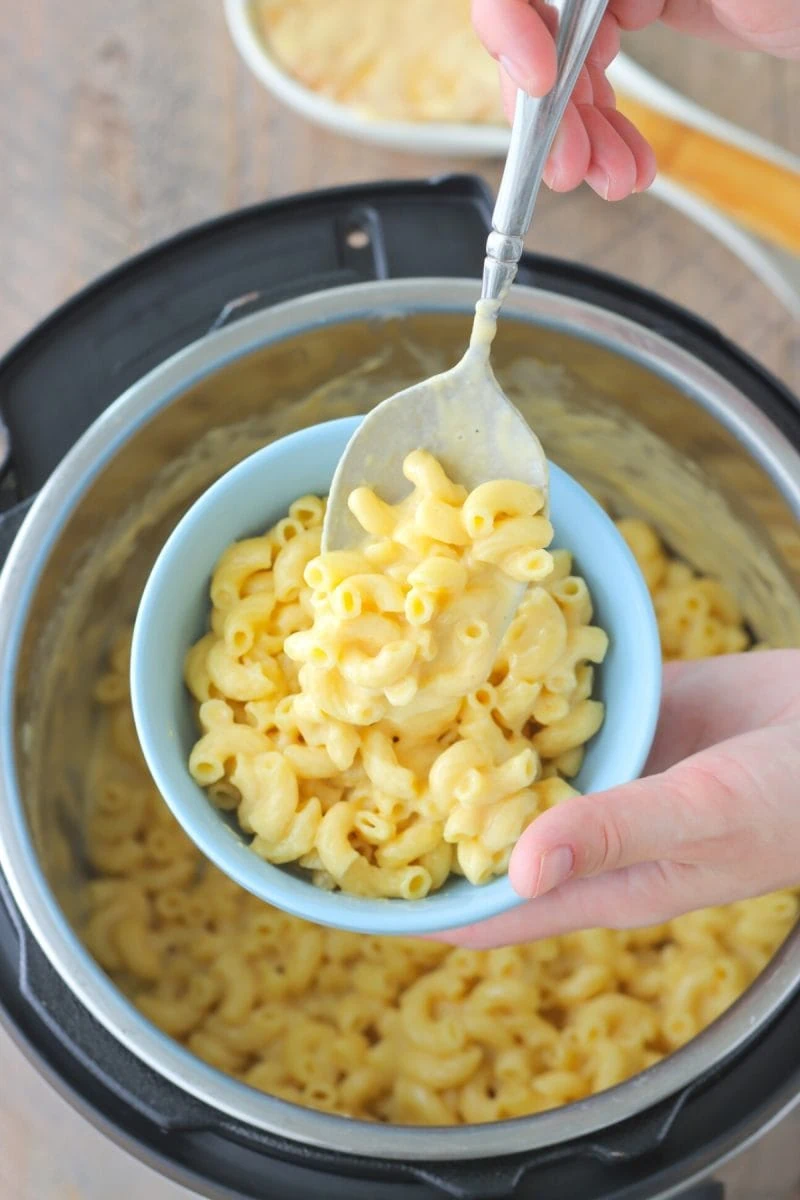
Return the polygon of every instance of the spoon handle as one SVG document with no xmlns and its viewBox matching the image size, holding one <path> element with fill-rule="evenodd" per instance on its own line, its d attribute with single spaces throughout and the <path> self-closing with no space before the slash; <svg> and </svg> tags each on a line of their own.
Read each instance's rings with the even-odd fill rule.
<svg viewBox="0 0 800 1200">
<path fill-rule="evenodd" d="M 493 228 L 487 240 L 482 289 L 482 298 L 502 303 L 516 275 L 524 238 L 530 225 L 543 172 L 553 140 L 607 5 L 607 0 L 548 0 L 540 9 L 545 16 L 551 9 L 558 23 L 556 38 L 557 74 L 553 89 L 543 97 L 535 98 L 518 90 L 509 148 L 492 219 Z"/>
</svg>

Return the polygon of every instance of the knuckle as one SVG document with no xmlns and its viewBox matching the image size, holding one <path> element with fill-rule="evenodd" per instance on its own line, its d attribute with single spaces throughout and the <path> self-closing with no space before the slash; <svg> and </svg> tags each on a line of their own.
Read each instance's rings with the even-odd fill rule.
<svg viewBox="0 0 800 1200">
<path fill-rule="evenodd" d="M 622 878 L 614 881 L 619 885 L 605 897 L 598 917 L 604 926 L 619 930 L 624 930 L 659 925 L 686 909 L 687 881 L 686 874 L 690 869 L 669 861 L 652 861 L 622 873 Z"/>
<path fill-rule="evenodd" d="M 747 818 L 760 803 L 764 790 L 763 785 L 746 764 L 734 757 L 717 753 L 686 762 L 668 774 L 673 810 L 677 813 L 676 824 L 681 834 L 675 839 L 677 854 L 691 861 L 699 861 L 710 856 L 723 861 L 735 853 L 746 853 L 754 835 L 752 820 Z"/>
<path fill-rule="evenodd" d="M 761 790 L 758 782 L 744 765 L 736 760 L 715 755 L 706 762 L 707 756 L 684 763 L 678 771 L 673 772 L 678 801 L 685 812 L 711 834 L 715 828 L 728 826 L 738 811 L 740 801 L 743 795 L 757 796 Z"/>
<path fill-rule="evenodd" d="M 586 814 L 575 814 L 580 818 L 576 825 L 585 830 L 581 843 L 581 849 L 577 856 L 578 861 L 576 865 L 580 874 L 591 875 L 613 870 L 622 864 L 625 850 L 626 839 L 624 827 L 611 803 L 607 804 L 588 802 Z"/>
</svg>

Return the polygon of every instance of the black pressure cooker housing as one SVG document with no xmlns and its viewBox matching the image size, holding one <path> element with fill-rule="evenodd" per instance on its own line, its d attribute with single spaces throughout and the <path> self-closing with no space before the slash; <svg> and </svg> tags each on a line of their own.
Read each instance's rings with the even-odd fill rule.
<svg viewBox="0 0 800 1200">
<path fill-rule="evenodd" d="M 759 1038 L 669 1100 L 601 1133 L 510 1157 L 466 1162 L 381 1162 L 301 1144 L 235 1121 L 176 1087 L 129 1052 L 90 1015 L 50 965 L 26 926 L 0 874 L 0 1020 L 49 1081 L 98 1127 L 158 1170 L 210 1197 L 351 1200 L 431 1200 L 446 1195 L 472 1200 L 513 1197 L 541 1200 L 629 1200 L 678 1194 L 788 1110 L 800 1094 L 800 993 L 791 1000 Z M 0 565 L 36 492 L 71 446 L 108 404 L 152 368 L 210 330 L 253 311 L 303 294 L 367 280 L 409 277 L 479 277 L 492 199 L 479 179 L 448 177 L 428 182 L 387 183 L 334 190 L 255 206 L 188 231 L 123 264 L 59 308 L 0 361 L 0 412 L 7 427 L 10 453 L 3 462 L 3 430 L 0 426 Z M 789 391 L 711 326 L 667 301 L 613 277 L 554 258 L 524 255 L 518 280 L 612 310 L 684 347 L 746 393 L 795 445 L 800 447 L 800 407 Z M 716 1184 L 694 1186 L 692 1200 L 711 1200 L 723 1194 Z"/>
</svg>

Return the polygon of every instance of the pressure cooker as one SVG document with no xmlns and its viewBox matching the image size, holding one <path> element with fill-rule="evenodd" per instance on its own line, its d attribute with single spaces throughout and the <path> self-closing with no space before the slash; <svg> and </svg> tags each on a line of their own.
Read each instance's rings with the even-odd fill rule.
<svg viewBox="0 0 800 1200">
<path fill-rule="evenodd" d="M 399 387 L 456 361 L 466 338 L 491 211 L 491 196 L 473 177 L 451 177 L 322 192 L 257 206 L 188 231 L 123 264 L 51 315 L 0 362 L 2 484 L 0 626 L 0 1019 L 45 1076 L 97 1126 L 162 1172 L 209 1197 L 433 1200 L 437 1197 L 609 1200 L 719 1194 L 706 1180 L 714 1167 L 780 1119 L 800 1098 L 800 933 L 793 934 L 740 1001 L 683 1049 L 610 1091 L 549 1112 L 492 1125 L 433 1129 L 371 1124 L 315 1112 L 263 1095 L 205 1065 L 150 1025 L 117 990 L 80 942 L 80 886 L 88 871 L 82 846 L 81 805 L 93 719 L 91 687 L 115 623 L 132 617 L 150 565 L 177 518 L 211 481 L 260 444 L 312 421 L 365 410 Z M 734 586 L 755 638 L 800 646 L 800 405 L 787 389 L 704 321 L 639 288 L 578 264 L 525 255 L 495 348 L 498 375 L 558 461 L 614 512 L 652 520 L 673 551 Z"/>
</svg>

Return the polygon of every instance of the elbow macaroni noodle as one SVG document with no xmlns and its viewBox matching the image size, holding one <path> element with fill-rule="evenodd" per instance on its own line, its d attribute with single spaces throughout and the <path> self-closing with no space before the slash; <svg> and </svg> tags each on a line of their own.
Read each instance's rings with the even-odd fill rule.
<svg viewBox="0 0 800 1200">
<path fill-rule="evenodd" d="M 742 614 L 734 598 L 718 581 L 708 578 L 698 578 L 687 564 L 669 559 L 656 533 L 645 522 L 634 519 L 626 519 L 618 522 L 619 529 L 638 561 L 652 594 L 658 622 L 664 660 L 688 660 L 744 651 L 748 648 L 749 640 L 743 625 Z"/>
<path fill-rule="evenodd" d="M 680 917 L 656 928 L 621 931 L 594 930 L 482 953 L 424 941 L 364 936 L 317 928 L 260 903 L 208 864 L 179 828 L 151 782 L 136 740 L 128 692 L 129 631 L 123 631 L 111 651 L 109 669 L 94 692 L 105 711 L 91 773 L 87 814 L 87 853 L 95 874 L 88 887 L 85 941 L 91 953 L 147 1018 L 208 1063 L 252 1086 L 297 1104 L 363 1120 L 442 1125 L 494 1121 L 541 1111 L 606 1089 L 647 1067 L 684 1044 L 730 1006 L 763 968 L 794 924 L 799 902 L 790 890 Z M 668 657 L 683 657 L 745 646 L 748 641 L 734 601 L 720 585 L 670 561 L 654 532 L 640 522 L 620 523 L 651 585 Z M 250 595 L 267 582 L 262 546 L 237 549 L 236 571 L 251 573 Z M 530 691 L 512 691 L 497 684 L 509 721 L 519 720 L 532 700 Z M 537 784 L 543 808 L 560 801 L 568 789 L 554 774 Z M 440 848 L 427 857 L 433 881 L 449 869 Z M 691 584 L 709 605 L 685 606 L 685 588 Z M 366 830 L 380 839 L 383 813 L 366 819 Z M 197 686 L 204 686 L 205 650 L 195 663 Z M 216 802 L 234 804 L 238 798 L 222 788 Z M 579 587 L 576 611 L 587 603 Z"/>
<path fill-rule="evenodd" d="M 515 481 L 492 481 L 468 492 L 448 479 L 437 459 L 416 450 L 403 463 L 413 490 L 407 499 L 391 507 L 367 487 L 354 490 L 348 504 L 367 536 L 358 550 L 319 553 L 325 503 L 303 496 L 267 534 L 235 544 L 223 554 L 211 582 L 211 631 L 188 653 L 186 681 L 198 704 L 202 735 L 190 754 L 190 772 L 219 805 L 234 809 L 254 851 L 273 864 L 295 862 L 311 870 L 314 883 L 362 895 L 416 899 L 441 886 L 452 870 L 478 885 L 505 870 L 513 845 L 526 825 L 554 798 L 575 794 L 565 780 L 579 771 L 584 747 L 603 720 L 603 705 L 592 698 L 593 665 L 603 662 L 609 639 L 592 620 L 592 598 L 565 550 L 547 551 L 553 534 L 539 490 Z M 521 583 L 528 589 L 498 651 L 492 628 L 505 627 Z"/>
</svg>

